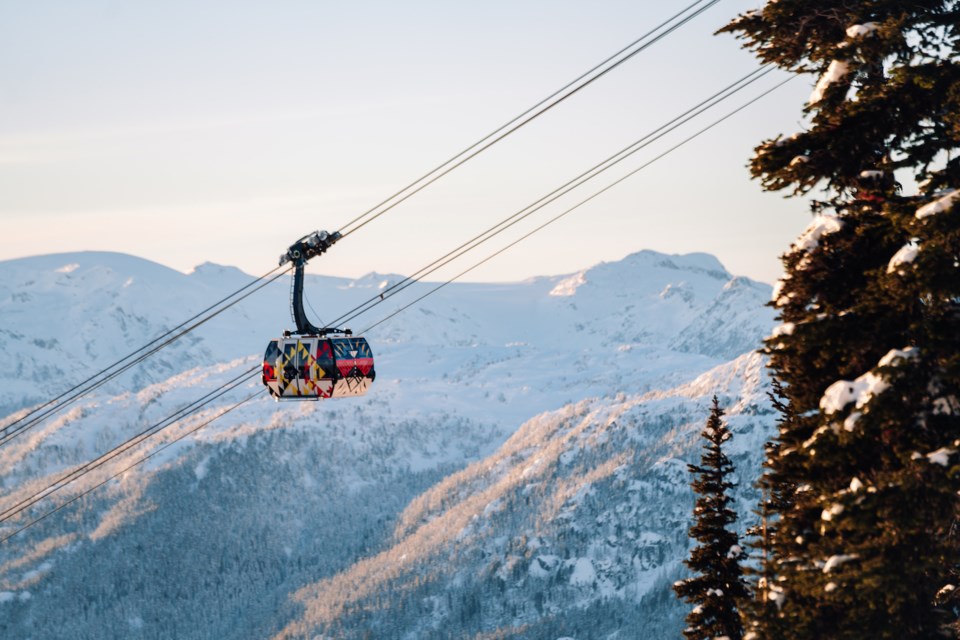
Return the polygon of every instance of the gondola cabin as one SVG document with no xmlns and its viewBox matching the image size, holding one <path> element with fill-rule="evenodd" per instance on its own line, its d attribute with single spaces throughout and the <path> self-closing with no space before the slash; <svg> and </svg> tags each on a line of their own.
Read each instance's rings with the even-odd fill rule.
<svg viewBox="0 0 960 640">
<path fill-rule="evenodd" d="M 291 310 L 297 331 L 284 331 L 283 337 L 269 342 L 265 353 L 261 380 L 275 399 L 318 400 L 322 398 L 357 397 L 367 393 L 375 377 L 373 354 L 364 337 L 353 336 L 349 329 L 332 327 L 316 327 L 308 320 L 303 305 L 304 267 L 308 260 L 323 253 L 342 236 L 339 232 L 328 233 L 324 231 L 304 236 L 292 245 L 280 258 L 280 266 L 292 262 L 294 269 L 291 296 Z"/>
<path fill-rule="evenodd" d="M 262 380 L 271 395 L 278 399 L 313 399 L 349 397 L 365 395 L 375 377 L 374 360 L 366 338 L 350 336 L 326 336 L 290 335 L 269 342 L 264 356 Z"/>
</svg>

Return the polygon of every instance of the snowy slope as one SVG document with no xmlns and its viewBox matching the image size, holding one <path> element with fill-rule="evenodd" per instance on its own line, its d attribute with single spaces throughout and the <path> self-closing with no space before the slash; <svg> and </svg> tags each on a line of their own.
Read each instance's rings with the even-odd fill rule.
<svg viewBox="0 0 960 640">
<path fill-rule="evenodd" d="M 426 634 L 429 619 L 442 626 L 458 615 L 465 631 L 490 631 L 512 616 L 534 630 L 571 623 L 557 613 L 572 603 L 635 602 L 674 569 L 682 553 L 688 496 L 681 458 L 689 459 L 709 395 L 719 391 L 738 421 L 745 477 L 755 472 L 761 440 L 771 426 L 757 357 L 747 356 L 771 327 L 768 286 L 731 276 L 711 255 L 671 256 L 645 251 L 579 273 L 505 284 L 453 284 L 368 334 L 377 359 L 378 378 L 368 398 L 326 403 L 274 403 L 261 397 L 160 452 L 160 448 L 259 386 L 257 381 L 62 491 L 61 502 L 121 471 L 149 450 L 152 459 L 0 548 L 0 633 L 15 635 L 39 623 L 34 637 L 59 637 L 54 629 L 70 628 L 73 637 L 130 637 L 261 637 L 289 628 L 339 630 L 349 638 L 369 624 L 393 624 L 398 633 Z M 51 396 L 183 320 L 251 279 L 233 268 L 206 264 L 185 275 L 128 255 L 85 253 L 0 262 L 0 353 L 18 367 L 0 373 L 7 412 Z M 0 508 L 9 506 L 257 363 L 266 340 L 290 326 L 286 277 L 211 321 L 158 357 L 0 450 Z M 308 276 L 307 295 L 323 321 L 363 302 L 400 276 L 372 274 L 356 280 Z M 426 580 L 448 594 L 465 585 L 495 603 L 479 614 L 470 604 L 431 605 L 389 597 L 393 580 L 416 585 L 402 592 L 415 595 Z M 317 594 L 361 575 L 364 587 L 345 600 L 340 613 L 315 613 Z M 590 485 L 600 491 L 589 512 L 607 524 L 570 529 Z M 369 598 L 391 603 L 381 620 L 344 613 Z M 352 324 L 358 330 L 389 313 L 390 301 Z M 612 526 L 621 547 L 612 555 L 597 552 Z M 528 607 L 522 616 L 502 605 L 508 590 Z M 554 551 L 515 548 L 517 538 L 532 539 Z M 399 305 L 432 287 L 421 283 L 396 298 Z M 640 518 L 649 519 L 623 534 L 623 518 Z M 535 589 L 540 578 L 562 585 L 556 590 Z M 462 525 L 464 517 L 487 521 L 479 530 Z M 489 569 L 490 558 L 519 569 Z M 381 577 L 385 557 L 392 573 Z M 440 598 L 428 588 L 421 598 Z"/>
<path fill-rule="evenodd" d="M 672 599 L 659 610 L 643 599 L 664 590 L 682 574 L 678 561 L 687 555 L 686 529 L 692 504 L 685 459 L 697 446 L 712 394 L 719 394 L 735 437 L 729 451 L 736 465 L 740 510 L 746 513 L 757 498 L 750 485 L 758 470 L 758 455 L 773 423 L 760 356 L 751 354 L 719 367 L 682 386 L 665 391 L 612 399 L 584 401 L 531 419 L 494 454 L 449 477 L 413 501 L 400 516 L 391 542 L 383 551 L 351 566 L 347 571 L 301 589 L 295 596 L 304 612 L 277 637 L 304 637 L 314 633 L 346 638 L 366 626 L 382 630 L 379 637 L 460 637 L 508 632 L 508 637 L 544 637 L 548 627 L 558 635 L 598 638 L 619 632 L 628 637 L 668 637 L 677 634 L 676 606 Z M 584 612 L 602 603 L 604 614 Z"/>
</svg>

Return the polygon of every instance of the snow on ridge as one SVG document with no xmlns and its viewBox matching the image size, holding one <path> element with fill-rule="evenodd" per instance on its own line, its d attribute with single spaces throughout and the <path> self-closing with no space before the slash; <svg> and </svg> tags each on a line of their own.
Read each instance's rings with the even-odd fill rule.
<svg viewBox="0 0 960 640">
<path fill-rule="evenodd" d="M 670 343 L 671 348 L 687 352 L 699 353 L 723 360 L 729 360 L 749 351 L 758 349 L 773 325 L 773 312 L 765 303 L 769 296 L 769 285 L 738 276 L 729 279 L 713 295 L 702 310 L 682 329 Z"/>
<path fill-rule="evenodd" d="M 719 365 L 692 380 L 673 389 L 670 393 L 680 396 L 693 397 L 703 397 L 718 391 L 738 399 L 738 405 L 752 402 L 764 397 L 768 378 L 766 372 L 766 357 L 757 351 L 750 351 L 730 361 Z"/>
<path fill-rule="evenodd" d="M 226 265 L 207 261 L 193 267 L 186 275 L 208 276 L 239 275 L 253 279 L 253 276 L 251 276 L 237 267 L 230 265 Z"/>
<path fill-rule="evenodd" d="M 746 290 L 762 294 L 763 296 L 767 295 L 770 285 L 766 283 L 756 281 L 744 276 L 733 276 L 722 286 L 722 291 L 727 292 Z"/>
<path fill-rule="evenodd" d="M 382 289 L 381 285 L 385 282 L 399 282 L 406 277 L 396 274 L 384 274 L 373 271 L 356 278 L 350 279 L 336 278 L 335 276 L 333 279 L 342 281 L 340 288 L 345 289 L 361 288 L 365 289 L 369 288 L 378 289 Z"/>
<path fill-rule="evenodd" d="M 587 283 L 584 272 L 580 272 L 572 276 L 561 281 L 550 291 L 548 295 L 556 297 L 568 297 L 574 295 L 579 287 Z"/>
<path fill-rule="evenodd" d="M 693 298 L 702 299 L 707 295 L 715 295 L 712 289 L 719 282 L 727 283 L 733 277 L 716 257 L 706 253 L 668 254 L 650 250 L 641 250 L 616 261 L 599 263 L 573 274 L 559 278 L 549 295 L 555 297 L 571 297 L 577 295 L 579 288 L 586 284 L 591 284 L 590 290 L 603 295 L 608 291 L 636 291 L 654 295 L 664 291 L 664 287 L 683 288 L 687 293 L 689 303 Z"/>
<path fill-rule="evenodd" d="M 57 273 L 74 274 L 81 271 L 97 268 L 106 268 L 129 275 L 162 274 L 184 276 L 182 272 L 154 261 L 125 253 L 105 251 L 79 251 L 36 255 L 0 261 L 0 272 L 10 269 L 37 272 L 47 271 Z"/>
<path fill-rule="evenodd" d="M 656 261 L 657 266 L 704 273 L 716 278 L 731 279 L 731 275 L 716 256 L 702 252 L 694 252 L 683 254 L 666 254 L 649 250 L 644 250 L 625 257 L 624 261 L 652 260 Z"/>
<path fill-rule="evenodd" d="M 713 278 L 727 280 L 732 277 L 717 257 L 711 254 L 703 252 L 694 252 L 683 254 L 668 254 L 648 249 L 645 249 L 629 254 L 620 260 L 614 261 L 597 263 L 582 272 L 588 276 L 613 270 L 629 269 L 656 270 L 664 269 L 672 271 L 686 271 L 705 274 Z"/>
</svg>

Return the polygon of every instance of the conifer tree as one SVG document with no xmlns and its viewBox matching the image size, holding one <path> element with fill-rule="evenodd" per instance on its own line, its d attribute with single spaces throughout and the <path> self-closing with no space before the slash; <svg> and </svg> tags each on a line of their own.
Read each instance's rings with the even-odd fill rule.
<svg viewBox="0 0 960 640">
<path fill-rule="evenodd" d="M 780 614 L 783 592 L 780 582 L 781 574 L 779 558 L 791 556 L 793 540 L 779 537 L 778 515 L 791 508 L 796 487 L 790 477 L 789 468 L 784 466 L 779 455 L 780 443 L 775 441 L 766 443 L 764 469 L 756 484 L 761 491 L 761 501 L 755 513 L 759 516 L 759 523 L 746 531 L 751 539 L 749 545 L 754 551 L 752 564 L 747 566 L 744 571 L 753 584 L 753 597 L 741 606 L 745 620 L 745 637 L 750 638 L 764 637 L 769 638 L 783 637 L 786 631 L 783 627 L 786 623 Z M 796 417 L 786 401 L 786 396 L 781 383 L 777 379 L 772 380 L 773 391 L 768 394 L 772 404 L 780 415 L 778 425 L 780 432 L 788 432 Z"/>
<path fill-rule="evenodd" d="M 780 507 L 775 555 L 782 635 L 756 634 L 760 638 L 913 639 L 956 637 L 956 615 L 937 601 L 956 581 L 954 573 L 960 556 L 955 526 L 960 478 L 960 153 L 960 0 L 869 1 L 777 0 L 740 17 L 722 30 L 738 34 L 761 60 L 793 73 L 819 76 L 806 108 L 806 130 L 762 142 L 751 162 L 751 171 L 767 190 L 788 190 L 799 196 L 821 188 L 812 204 L 814 222 L 783 256 L 785 271 L 772 300 L 783 323 L 765 345 L 774 375 L 781 382 L 794 419 L 780 431 L 767 463 L 796 486 L 791 502 Z"/>
<path fill-rule="evenodd" d="M 744 636 L 737 603 L 749 597 L 742 575 L 740 561 L 744 554 L 738 543 L 738 534 L 727 528 L 736 522 L 736 513 L 729 508 L 730 498 L 726 492 L 733 486 L 727 479 L 734 467 L 722 450 L 722 444 L 731 438 L 731 434 L 722 419 L 723 412 L 715 395 L 710 415 L 701 434 L 705 441 L 700 465 L 687 465 L 694 478 L 691 485 L 697 496 L 694 511 L 695 522 L 689 531 L 691 537 L 699 542 L 685 563 L 694 573 L 693 577 L 675 583 L 674 588 L 677 595 L 696 607 L 687 615 L 688 626 L 683 632 L 688 640 L 708 640 L 725 637 L 729 640 L 739 640 Z"/>
</svg>

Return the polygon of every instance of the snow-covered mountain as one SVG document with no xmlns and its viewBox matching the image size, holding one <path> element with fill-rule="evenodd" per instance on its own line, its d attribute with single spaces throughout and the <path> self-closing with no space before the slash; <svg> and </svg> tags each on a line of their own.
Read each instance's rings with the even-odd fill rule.
<svg viewBox="0 0 960 640">
<path fill-rule="evenodd" d="M 684 461 L 694 460 L 709 398 L 716 392 L 729 411 L 744 514 L 748 513 L 762 446 L 773 425 L 761 359 L 752 353 L 772 325 L 768 286 L 730 275 L 715 258 L 702 254 L 672 256 L 645 251 L 577 273 L 506 284 L 452 284 L 367 334 L 376 355 L 377 380 L 366 398 L 318 403 L 275 403 L 262 396 L 175 442 L 260 385 L 254 381 L 74 483 L 30 513 L 35 516 L 118 473 L 118 478 L 0 546 L 0 636 L 37 638 L 382 637 L 531 637 L 645 637 L 676 628 L 683 612 L 665 589 L 680 571 L 691 501 Z M 236 269 L 207 264 L 186 275 L 131 256 L 86 252 L 0 262 L 0 354 L 15 366 L 0 371 L 0 416 L 54 396 L 250 281 Z M 266 341 L 290 326 L 286 277 L 246 299 L 131 371 L 0 449 L 0 509 L 5 509 L 258 363 Z M 355 307 L 402 277 L 372 274 L 356 280 L 308 275 L 307 296 L 321 323 Z M 418 284 L 352 323 L 359 331 L 433 286 Z M 28 520 L 0 523 L 0 539 Z M 151 452 L 146 464 L 122 470 Z"/>
</svg>

